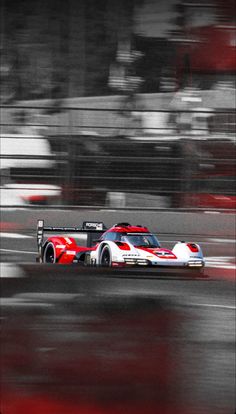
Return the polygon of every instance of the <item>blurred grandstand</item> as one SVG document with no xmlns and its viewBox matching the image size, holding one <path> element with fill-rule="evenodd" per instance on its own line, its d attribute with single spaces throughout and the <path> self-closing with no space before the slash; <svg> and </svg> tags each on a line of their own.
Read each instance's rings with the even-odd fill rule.
<svg viewBox="0 0 236 414">
<path fill-rule="evenodd" d="M 11 185 L 53 185 L 62 190 L 59 204 L 64 205 L 155 208 L 200 208 L 227 209 L 235 208 L 235 42 L 236 38 L 234 4 L 233 0 L 185 1 L 167 1 L 139 0 L 126 2 L 85 0 L 64 2 L 34 0 L 34 8 L 31 1 L 5 1 L 1 5 L 1 133 L 5 143 L 8 136 L 37 136 L 50 146 L 48 156 L 53 158 L 54 166 L 42 170 L 24 165 L 22 160 L 39 159 L 40 151 L 35 152 L 29 140 L 29 148 L 20 156 L 21 166 L 11 150 L 1 155 L 2 166 L 8 160 L 11 165 L 8 170 Z M 6 174 L 5 168 L 1 167 L 2 175 Z"/>
</svg>

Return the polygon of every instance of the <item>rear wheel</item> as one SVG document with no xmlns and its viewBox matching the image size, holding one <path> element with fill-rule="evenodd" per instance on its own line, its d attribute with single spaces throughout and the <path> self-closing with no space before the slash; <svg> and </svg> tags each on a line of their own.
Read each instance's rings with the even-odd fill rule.
<svg viewBox="0 0 236 414">
<path fill-rule="evenodd" d="M 43 258 L 43 263 L 55 263 L 56 261 L 56 256 L 54 246 L 52 242 L 48 243 L 44 251 Z"/>
<path fill-rule="evenodd" d="M 110 250 L 108 246 L 104 246 L 101 253 L 100 260 L 100 265 L 104 267 L 108 267 L 111 266 L 111 255 Z"/>
</svg>

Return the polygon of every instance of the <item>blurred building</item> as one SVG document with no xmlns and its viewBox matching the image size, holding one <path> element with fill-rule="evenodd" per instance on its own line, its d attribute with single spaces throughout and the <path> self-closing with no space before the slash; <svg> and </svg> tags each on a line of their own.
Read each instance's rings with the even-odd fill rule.
<svg viewBox="0 0 236 414">
<path fill-rule="evenodd" d="M 59 0 L 50 0 L 46 2 L 42 0 L 3 0 L 1 4 L 1 78 L 3 102 L 10 102 L 15 99 L 50 99 L 59 100 L 66 97 L 104 95 L 114 94 L 114 90 L 109 83 L 110 72 L 124 44 L 132 50 L 141 52 L 139 58 L 134 60 L 130 66 L 132 77 L 137 77 L 143 80 L 139 85 L 139 92 L 171 92 L 194 81 L 204 88 L 211 88 L 214 82 L 232 81 L 232 74 L 235 70 L 235 25 L 234 0 L 187 1 L 183 0 L 131 0 L 127 1 L 103 0 L 70 0 L 66 2 Z"/>
<path fill-rule="evenodd" d="M 236 36 L 235 13 L 235 2 L 231 0 L 198 0 L 181 1 L 175 0 L 163 1 L 146 0 L 141 7 L 137 9 L 135 30 L 138 47 L 143 52 L 143 58 L 139 63 L 138 73 L 144 77 L 143 92 L 169 92 L 187 87 L 196 87 L 200 89 L 225 88 L 234 88 L 236 64 L 235 56 Z"/>
<path fill-rule="evenodd" d="M 224 1 L 220 0 L 213 0 L 209 1 L 200 1 L 197 3 L 193 1 L 181 1 L 182 19 L 178 32 L 174 34 L 173 39 L 176 43 L 177 67 L 177 78 L 180 87 L 185 86 L 193 86 L 202 89 L 209 89 L 221 87 L 230 88 L 234 87 L 236 64 L 235 56 L 236 36 L 235 13 L 235 3 L 231 0 Z"/>
<path fill-rule="evenodd" d="M 48 98 L 57 99 L 63 97 L 98 95 L 109 94 L 108 79 L 110 63 L 114 60 L 117 48 L 119 33 L 124 35 L 129 30 L 134 1 L 119 2 L 119 4 L 114 0 L 103 0 L 98 2 L 94 0 L 70 0 L 66 2 L 61 0 L 50 0 L 46 2 L 42 0 L 6 0 L 1 2 L 2 28 L 2 34 L 1 54 L 5 59 L 1 71 L 1 80 L 4 76 L 4 100 L 21 99 L 37 99 Z"/>
</svg>

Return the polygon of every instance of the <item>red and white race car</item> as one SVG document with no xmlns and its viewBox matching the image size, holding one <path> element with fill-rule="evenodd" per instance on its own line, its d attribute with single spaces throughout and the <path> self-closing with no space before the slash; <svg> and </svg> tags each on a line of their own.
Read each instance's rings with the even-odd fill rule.
<svg viewBox="0 0 236 414">
<path fill-rule="evenodd" d="M 198 244 L 191 242 L 185 242 L 181 241 L 175 244 L 172 250 L 162 248 L 155 234 L 149 232 L 147 227 L 137 225 L 133 226 L 128 223 L 117 223 L 107 230 L 102 222 L 84 222 L 82 227 L 45 227 L 43 220 L 38 220 L 37 232 L 38 254 L 37 261 L 43 263 L 51 263 L 70 264 L 75 263 L 90 266 L 120 267 L 133 266 L 177 267 L 182 268 L 193 268 L 202 270 L 204 266 L 204 260 L 202 250 Z M 45 233 L 50 233 L 52 232 L 59 234 L 51 237 L 45 237 Z"/>
</svg>

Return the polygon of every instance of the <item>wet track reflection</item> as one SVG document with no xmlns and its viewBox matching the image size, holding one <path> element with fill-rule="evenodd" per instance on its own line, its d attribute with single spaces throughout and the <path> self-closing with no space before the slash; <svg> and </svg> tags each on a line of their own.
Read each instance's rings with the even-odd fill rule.
<svg viewBox="0 0 236 414">
<path fill-rule="evenodd" d="M 210 279 L 146 278 L 133 275 L 129 278 L 111 277 L 102 271 L 98 272 L 89 271 L 79 274 L 74 267 L 24 266 L 24 277 L 2 278 L 1 320 L 2 324 L 1 352 L 2 382 L 2 412 L 9 414 L 38 413 L 46 412 L 52 414 L 124 414 L 173 414 L 226 414 L 234 412 L 235 374 L 234 358 L 235 332 L 235 302 L 234 285 L 231 281 Z"/>
</svg>

